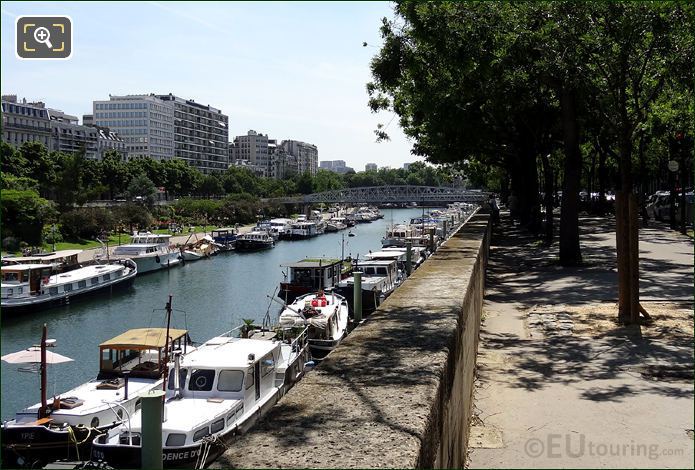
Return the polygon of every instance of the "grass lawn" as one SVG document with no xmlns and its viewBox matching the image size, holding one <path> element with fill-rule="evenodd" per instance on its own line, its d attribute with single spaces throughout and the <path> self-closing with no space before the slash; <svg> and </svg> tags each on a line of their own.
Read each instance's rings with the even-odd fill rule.
<svg viewBox="0 0 695 470">
<path fill-rule="evenodd" d="M 55 250 L 81 249 L 88 249 L 102 246 L 101 244 L 94 240 L 82 240 L 74 242 L 60 242 L 55 244 Z M 119 240 L 118 235 L 111 235 L 108 242 L 109 246 L 118 244 Z M 130 242 L 130 235 L 126 234 L 121 234 L 120 240 L 122 244 Z M 54 245 L 50 244 L 44 244 L 42 248 L 46 251 L 52 251 Z"/>
</svg>

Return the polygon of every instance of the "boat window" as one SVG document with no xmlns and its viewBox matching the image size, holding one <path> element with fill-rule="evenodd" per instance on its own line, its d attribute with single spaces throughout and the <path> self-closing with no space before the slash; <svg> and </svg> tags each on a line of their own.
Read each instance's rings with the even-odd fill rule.
<svg viewBox="0 0 695 470">
<path fill-rule="evenodd" d="M 179 386 L 182 390 L 184 388 L 185 382 L 187 375 L 187 369 L 179 369 Z M 169 374 L 168 383 L 168 389 L 171 390 L 175 389 L 174 379 L 175 375 L 175 369 L 171 369 Z"/>
<path fill-rule="evenodd" d="M 243 382 L 243 378 L 244 374 L 243 371 L 237 370 L 222 370 L 219 374 L 217 389 L 219 391 L 223 391 L 236 392 L 241 391 Z"/>
<path fill-rule="evenodd" d="M 94 277 L 93 279 L 92 277 L 90 281 L 91 285 L 95 285 L 99 283 L 98 277 Z"/>
<path fill-rule="evenodd" d="M 385 276 L 387 275 L 387 271 L 386 268 L 379 268 L 378 270 L 378 274 L 384 275 Z"/>
<path fill-rule="evenodd" d="M 58 294 L 58 288 L 56 287 L 50 287 L 49 290 L 49 294 L 54 295 Z"/>
<path fill-rule="evenodd" d="M 85 288 L 86 286 L 86 281 L 84 280 L 80 281 L 78 281 L 78 288 Z"/>
<path fill-rule="evenodd" d="M 215 371 L 210 369 L 199 369 L 192 372 L 188 387 L 189 391 L 211 391 L 215 376 Z"/>
<path fill-rule="evenodd" d="M 166 441 L 165 446 L 170 447 L 179 447 L 185 445 L 186 435 L 181 433 L 170 433 L 167 437 Z"/>
<path fill-rule="evenodd" d="M 110 273 L 109 275 L 108 273 L 103 275 L 103 280 L 106 281 L 110 280 Z"/>
<path fill-rule="evenodd" d="M 8 296 L 9 294 L 10 296 L 14 294 L 12 293 L 14 293 L 12 288 L 11 288 L 7 289 Z"/>
<path fill-rule="evenodd" d="M 193 437 L 193 441 L 197 441 L 201 439 L 210 434 L 208 426 L 197 431 L 196 431 Z"/>
<path fill-rule="evenodd" d="M 3 274 L 5 275 L 3 276 L 5 281 L 18 281 L 19 279 L 19 273 L 13 272 L 8 272 Z"/>
<path fill-rule="evenodd" d="M 18 289 L 18 294 L 22 294 L 23 293 L 23 289 L 24 288 L 20 287 Z M 11 288 L 9 293 L 11 294 Z"/>
<path fill-rule="evenodd" d="M 253 368 L 249 368 L 246 374 L 245 389 L 248 389 L 253 386 L 254 382 L 254 370 Z"/>
<path fill-rule="evenodd" d="M 211 424 L 211 433 L 216 433 L 220 431 L 224 428 L 224 417 L 220 419 L 215 421 Z"/>
<path fill-rule="evenodd" d="M 63 287 L 64 292 L 68 292 L 73 290 L 73 285 L 70 283 L 66 284 Z"/>
<path fill-rule="evenodd" d="M 270 373 L 274 371 L 275 366 L 275 362 L 272 352 L 264 357 L 261 361 L 261 369 L 262 377 L 266 376 Z"/>
</svg>

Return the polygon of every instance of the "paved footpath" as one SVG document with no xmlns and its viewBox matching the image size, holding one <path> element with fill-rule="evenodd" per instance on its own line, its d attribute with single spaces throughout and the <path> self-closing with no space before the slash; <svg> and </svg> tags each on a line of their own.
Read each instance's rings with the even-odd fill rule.
<svg viewBox="0 0 695 470">
<path fill-rule="evenodd" d="M 503 217 L 492 241 L 480 345 L 469 453 L 469 468 L 693 468 L 693 389 L 692 372 L 693 244 L 690 239 L 661 227 L 651 226 L 640 230 L 641 296 L 646 309 L 666 306 L 666 312 L 678 312 L 686 328 L 677 331 L 656 315 L 655 327 L 638 330 L 609 326 L 607 332 L 582 334 L 572 330 L 576 312 L 588 311 L 590 315 L 602 309 L 616 310 L 617 285 L 614 220 L 583 218 L 582 250 L 586 266 L 579 268 L 564 268 L 557 266 L 557 245 L 545 249 Z M 552 310 L 569 313 L 542 314 Z M 553 325 L 548 331 L 538 327 Z"/>
</svg>

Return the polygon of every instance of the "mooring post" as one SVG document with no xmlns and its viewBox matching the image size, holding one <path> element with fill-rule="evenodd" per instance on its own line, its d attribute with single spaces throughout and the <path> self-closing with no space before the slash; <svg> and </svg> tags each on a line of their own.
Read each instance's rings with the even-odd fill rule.
<svg viewBox="0 0 695 470">
<path fill-rule="evenodd" d="M 430 252 L 434 252 L 435 248 L 436 248 L 434 242 L 435 229 L 434 228 L 430 228 L 429 231 L 429 238 Z"/>
<path fill-rule="evenodd" d="M 166 392 L 159 390 L 152 390 L 140 395 L 142 402 L 142 422 L 141 426 L 142 430 L 141 443 L 141 468 L 158 470 L 163 468 L 162 443 L 163 401 Z"/>
<path fill-rule="evenodd" d="M 444 220 L 443 223 L 443 228 L 444 238 L 446 239 L 448 236 L 448 224 L 447 220 Z"/>
<path fill-rule="evenodd" d="M 406 244 L 406 273 L 409 277 L 412 271 L 412 241 L 407 241 Z"/>
<path fill-rule="evenodd" d="M 353 274 L 354 283 L 353 284 L 354 291 L 353 292 L 353 305 L 354 303 L 353 314 L 355 323 L 359 323 L 362 319 L 362 289 L 361 284 L 362 272 L 356 270 Z"/>
</svg>

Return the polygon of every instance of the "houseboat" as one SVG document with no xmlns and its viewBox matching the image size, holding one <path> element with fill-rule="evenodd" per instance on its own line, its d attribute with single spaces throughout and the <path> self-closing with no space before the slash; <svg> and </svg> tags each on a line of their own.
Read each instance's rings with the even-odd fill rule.
<svg viewBox="0 0 695 470">
<path fill-rule="evenodd" d="M 106 264 L 92 265 L 57 274 L 52 274 L 53 266 L 44 264 L 25 264 L 1 266 L 2 277 L 0 305 L 5 313 L 14 313 L 34 311 L 44 308 L 69 303 L 73 298 L 98 292 L 108 288 L 125 287 L 131 285 L 138 271 L 137 265 L 129 259 L 125 259 Z"/>
<path fill-rule="evenodd" d="M 249 338 L 239 338 L 234 335 L 239 332 L 234 330 L 209 340 L 183 358 L 175 357 L 175 364 L 169 375 L 164 406 L 166 420 L 162 423 L 163 467 L 203 468 L 217 458 L 227 447 L 232 437 L 249 430 L 257 420 L 266 414 L 292 384 L 301 377 L 308 358 L 307 331 L 294 338 L 280 339 L 271 331 L 256 332 Z M 130 421 L 112 429 L 96 438 L 92 446 L 91 460 L 101 460 L 116 468 L 141 468 L 142 413 L 138 411 L 130 416 Z"/>
<path fill-rule="evenodd" d="M 380 305 L 383 300 L 389 296 L 402 281 L 403 273 L 398 269 L 397 260 L 383 260 L 361 261 L 353 266 L 353 271 L 362 271 L 361 283 L 362 293 L 362 303 L 363 313 L 371 313 Z M 347 298 L 351 311 L 354 307 L 354 275 L 341 280 L 336 291 Z"/>
<path fill-rule="evenodd" d="M 274 248 L 274 240 L 270 234 L 266 231 L 252 231 L 241 235 L 237 236 L 235 247 L 236 251 L 253 251 Z"/>
<path fill-rule="evenodd" d="M 287 269 L 284 282 L 280 282 L 280 289 L 277 295 L 281 299 L 287 303 L 292 303 L 298 296 L 324 289 L 330 288 L 338 285 L 339 281 L 346 276 L 350 269 L 351 263 L 335 258 L 309 258 L 290 264 L 281 266 Z"/>
<path fill-rule="evenodd" d="M 140 232 L 132 236 L 131 243 L 123 245 L 117 246 L 110 258 L 121 259 L 130 258 L 137 264 L 139 274 L 167 268 L 180 264 L 180 251 L 174 246 L 170 244 L 171 235 L 157 234 L 153 234 L 149 232 Z"/>
<path fill-rule="evenodd" d="M 97 378 L 50 399 L 46 398 L 46 392 L 42 389 L 42 401 L 16 413 L 15 418 L 2 424 L 2 458 L 4 467 L 20 466 L 38 468 L 57 459 L 77 460 L 89 455 L 92 440 L 97 436 L 126 421 L 140 409 L 140 393 L 162 387 L 164 373 L 169 351 L 178 350 L 185 354 L 193 350 L 187 330 L 160 328 L 141 328 L 130 330 L 99 345 L 99 372 Z"/>
<path fill-rule="evenodd" d="M 302 221 L 298 220 L 297 222 L 293 222 L 290 227 L 290 231 L 289 238 L 293 240 L 310 238 L 318 235 L 317 226 L 315 222 L 306 221 Z"/>
<path fill-rule="evenodd" d="M 238 236 L 238 229 L 230 227 L 220 228 L 211 231 L 211 235 L 215 243 L 219 244 L 222 251 L 229 251 L 234 249 L 235 243 Z"/>
</svg>

